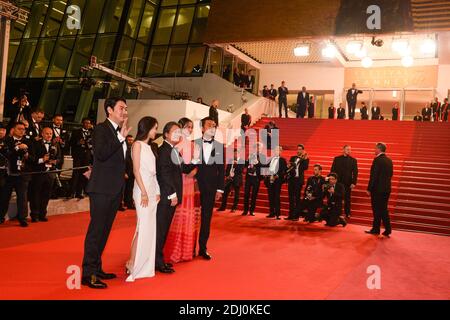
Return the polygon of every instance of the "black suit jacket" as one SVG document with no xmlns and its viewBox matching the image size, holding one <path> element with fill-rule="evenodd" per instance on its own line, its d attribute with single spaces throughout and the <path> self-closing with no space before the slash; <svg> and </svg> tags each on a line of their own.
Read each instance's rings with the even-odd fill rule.
<svg viewBox="0 0 450 320">
<path fill-rule="evenodd" d="M 372 116 L 372 120 L 379 120 L 380 118 L 381 109 L 378 106 L 375 110 L 375 107 L 372 107 L 371 110 Z"/>
<path fill-rule="evenodd" d="M 209 117 L 213 119 L 215 121 L 217 126 L 219 125 L 219 116 L 218 111 L 215 107 L 211 106 L 209 110 Z"/>
<path fill-rule="evenodd" d="M 298 163 L 299 177 L 300 181 L 301 179 L 302 185 L 304 182 L 304 173 L 307 169 L 308 171 L 309 163 L 309 159 L 300 159 L 300 162 Z M 299 157 L 298 156 L 294 156 L 290 158 L 290 163 L 292 166 L 296 166 L 296 162 Z M 292 170 L 290 170 L 289 177 L 287 178 L 294 178 L 296 175 L 296 168 L 292 168 Z"/>
<path fill-rule="evenodd" d="M 333 107 L 329 107 L 328 110 L 328 119 L 334 119 L 335 115 L 335 108 Z"/>
<path fill-rule="evenodd" d="M 241 115 L 241 127 L 243 130 L 245 126 L 250 126 L 251 124 L 251 117 L 248 113 L 248 115 L 244 113 L 244 114 Z"/>
<path fill-rule="evenodd" d="M 280 157 L 277 172 L 273 175 L 276 175 L 278 177 L 275 181 L 275 183 L 284 183 L 286 180 L 287 165 L 287 161 L 282 157 Z M 264 181 L 267 187 L 270 183 L 270 176 L 265 176 L 265 180 Z M 270 168 L 270 164 L 273 158 L 269 160 L 267 166 L 269 170 Z"/>
<path fill-rule="evenodd" d="M 334 158 L 331 169 L 331 172 L 337 173 L 339 182 L 345 185 L 357 184 L 358 171 L 357 164 L 357 160 L 350 156 L 346 156 L 342 155 Z"/>
<path fill-rule="evenodd" d="M 36 128 L 35 124 L 32 119 L 30 122 L 29 120 L 29 127 L 27 131 L 27 135 L 31 138 L 29 139 L 34 139 L 37 137 L 39 137 L 42 130 L 42 128 L 40 124 L 38 124 L 39 129 L 37 128 Z"/>
<path fill-rule="evenodd" d="M 62 161 L 63 157 L 61 149 L 59 145 L 54 143 L 50 144 L 49 152 L 46 148 L 42 139 L 38 141 L 34 141 L 34 153 L 33 170 L 42 172 L 46 171 L 47 167 L 46 167 L 45 163 L 39 163 L 39 159 L 41 159 L 47 154 L 51 155 L 52 160 L 57 160 L 56 165 L 51 166 L 50 170 L 55 170 L 59 165 Z"/>
<path fill-rule="evenodd" d="M 286 99 L 288 94 L 289 94 L 289 91 L 287 87 L 284 87 L 284 88 L 280 86 L 278 89 L 279 100 L 280 99 Z"/>
<path fill-rule="evenodd" d="M 422 111 L 422 116 L 424 121 L 430 121 L 432 113 L 432 109 L 430 108 L 426 109 L 428 108 L 423 108 Z"/>
<path fill-rule="evenodd" d="M 368 114 L 368 110 L 367 107 L 362 107 L 360 110 L 361 115 L 361 119 L 364 120 L 368 120 L 369 118 Z"/>
<path fill-rule="evenodd" d="M 309 103 L 310 99 L 310 96 L 308 92 L 307 91 L 305 97 L 303 97 L 303 92 L 299 92 L 297 98 L 297 105 L 306 108 Z"/>
<path fill-rule="evenodd" d="M 195 147 L 200 148 L 200 158 L 201 162 L 197 164 L 198 171 L 196 175 L 196 178 L 199 186 L 200 192 L 205 192 L 214 193 L 218 190 L 224 190 L 224 178 L 225 174 L 224 165 L 224 145 L 214 140 L 212 151 L 208 163 L 206 163 L 203 154 L 203 139 L 201 138 L 194 141 Z"/>
<path fill-rule="evenodd" d="M 18 142 L 15 141 L 13 137 L 9 136 L 4 140 L 4 146 L 2 150 L 2 155 L 7 159 L 9 172 L 11 174 L 16 174 L 20 172 L 30 172 L 33 170 L 34 156 L 34 146 L 31 140 L 23 138 Z M 28 145 L 28 155 L 25 159 L 25 153 L 22 151 L 16 150 L 16 145 L 20 144 L 22 143 Z M 18 160 L 22 160 L 22 166 L 20 171 L 18 170 L 18 166 L 17 164 Z"/>
<path fill-rule="evenodd" d="M 88 165 L 91 161 L 92 155 L 91 151 L 88 146 L 88 141 L 92 136 L 91 130 L 86 136 L 86 140 L 82 130 L 82 129 L 73 130 L 70 140 L 71 153 L 73 158 L 82 162 Z M 84 144 L 81 143 L 81 140 L 84 140 Z"/>
<path fill-rule="evenodd" d="M 337 111 L 337 119 L 345 119 L 345 108 L 338 108 Z"/>
<path fill-rule="evenodd" d="M 121 143 L 113 126 L 108 119 L 96 126 L 93 133 L 93 166 L 92 171 L 86 190 L 89 193 L 97 193 L 111 195 L 115 195 L 122 192 L 125 181 L 125 157 L 123 147 L 124 141 Z"/>
<path fill-rule="evenodd" d="M 226 165 L 225 173 L 226 181 L 231 181 L 231 182 L 234 186 L 238 187 L 242 186 L 243 180 L 242 174 L 243 174 L 244 169 L 245 165 L 243 164 L 235 164 L 234 177 L 230 177 L 231 167 L 232 169 L 232 164 L 230 163 Z"/>
<path fill-rule="evenodd" d="M 250 173 L 256 173 L 256 175 L 260 180 L 261 178 L 261 168 L 266 167 L 266 157 L 262 154 L 251 154 L 253 155 L 249 155 L 249 157 L 245 164 L 246 170 L 246 178 L 247 180 L 249 175 L 250 177 Z M 254 161 L 256 156 L 257 164 L 253 165 L 251 165 L 250 160 Z"/>
<path fill-rule="evenodd" d="M 329 212 L 330 213 L 339 214 L 339 216 L 342 212 L 342 206 L 343 200 L 345 196 L 345 190 L 344 186 L 340 183 L 336 183 L 334 192 L 332 195 L 329 191 L 324 192 L 324 196 L 327 200 L 327 202 L 326 206 Z"/>
<path fill-rule="evenodd" d="M 361 90 L 355 89 L 355 91 L 353 94 L 352 90 L 354 89 L 351 89 L 347 91 L 346 99 L 349 105 L 356 105 L 357 101 L 357 98 L 358 94 L 362 94 L 363 92 Z"/>
<path fill-rule="evenodd" d="M 384 154 L 380 154 L 380 155 L 376 157 L 373 161 L 371 168 L 370 174 L 370 178 L 367 190 L 373 193 L 391 193 L 391 181 L 393 174 L 393 164 L 391 159 Z"/>
</svg>

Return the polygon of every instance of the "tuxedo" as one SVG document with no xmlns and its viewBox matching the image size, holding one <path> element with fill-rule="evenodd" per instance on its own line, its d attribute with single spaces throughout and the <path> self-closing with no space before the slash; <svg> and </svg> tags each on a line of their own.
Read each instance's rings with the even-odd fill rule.
<svg viewBox="0 0 450 320">
<path fill-rule="evenodd" d="M 74 130 L 70 139 L 70 144 L 73 161 L 73 168 L 80 167 L 89 166 L 92 162 L 92 130 L 88 130 L 81 128 L 83 129 Z M 72 178 L 72 194 L 75 194 L 77 196 L 82 196 L 83 191 L 86 187 L 87 181 L 83 174 L 88 169 L 83 169 L 79 170 L 74 170 Z"/>
<path fill-rule="evenodd" d="M 369 118 L 367 106 L 365 106 L 360 109 L 361 116 L 361 120 L 368 120 Z"/>
<path fill-rule="evenodd" d="M 53 123 L 52 127 L 53 135 L 52 139 L 54 139 L 58 137 L 61 138 L 60 147 L 64 155 L 68 154 L 69 150 L 68 151 L 69 143 L 69 134 L 66 130 L 61 127 L 56 127 Z M 62 162 L 59 166 L 59 169 L 62 168 Z"/>
<path fill-rule="evenodd" d="M 247 126 L 250 127 L 251 123 L 251 118 L 250 114 L 245 114 L 245 113 L 241 115 L 241 128 L 244 132 L 248 129 L 244 128 Z"/>
<path fill-rule="evenodd" d="M 83 277 L 88 277 L 102 272 L 102 262 L 101 258 L 106 244 L 118 209 L 121 203 L 124 185 L 126 143 L 125 138 L 120 135 L 120 130 L 119 126 L 108 119 L 96 126 L 92 135 L 93 151 L 93 166 L 89 181 L 86 190 L 89 195 L 90 205 L 90 214 L 91 218 L 85 240 L 83 264 Z"/>
<path fill-rule="evenodd" d="M 201 138 L 194 141 L 195 147 L 200 149 L 200 159 L 197 164 L 198 170 L 196 176 L 200 192 L 201 214 L 201 225 L 199 237 L 199 245 L 200 253 L 205 253 L 207 250 L 207 243 L 210 233 L 210 228 L 216 193 L 224 191 L 224 145 L 214 140 L 210 143 L 206 142 Z"/>
<path fill-rule="evenodd" d="M 24 138 L 18 139 L 10 136 L 4 139 L 4 148 L 2 148 L 2 156 L 7 159 L 7 165 L 8 175 L 6 178 L 5 185 L 0 192 L 0 220 L 3 220 L 8 211 L 9 203 L 13 189 L 15 190 L 17 199 L 17 216 L 19 221 L 25 221 L 28 215 L 28 186 L 32 176 L 25 174 L 33 171 L 34 152 L 32 141 Z M 29 148 L 26 150 L 19 150 L 18 147 L 21 144 L 26 144 Z"/>
<path fill-rule="evenodd" d="M 62 160 L 63 157 L 62 152 L 58 144 L 53 143 L 50 141 L 39 140 L 34 142 L 34 152 L 33 171 L 42 173 L 33 176 L 30 185 L 30 206 L 31 212 L 30 214 L 33 219 L 43 219 L 46 217 L 48 204 L 50 199 L 56 177 L 56 173 L 44 173 L 47 171 L 51 171 L 56 170 L 58 165 Z M 43 161 L 44 155 L 49 155 L 50 160 L 56 160 L 56 164 L 52 164 Z"/>
<path fill-rule="evenodd" d="M 337 109 L 337 119 L 345 119 L 346 115 L 345 110 L 343 107 L 341 107 Z"/>
<path fill-rule="evenodd" d="M 29 127 L 27 130 L 27 135 L 28 135 L 30 139 L 35 139 L 36 137 L 40 137 L 41 132 L 42 128 L 40 124 L 33 121 L 33 119 L 31 119 L 31 120 L 29 123 Z"/>
<path fill-rule="evenodd" d="M 349 217 L 351 210 L 351 184 L 356 185 L 357 183 L 358 172 L 357 161 L 354 157 L 348 156 L 340 155 L 342 156 L 335 157 L 332 164 L 331 171 L 338 175 L 338 181 L 344 186 L 345 190 L 345 214 Z"/>
<path fill-rule="evenodd" d="M 399 109 L 394 107 L 392 110 L 392 120 L 396 121 L 397 120 L 399 119 Z"/>
<path fill-rule="evenodd" d="M 316 219 L 316 210 L 322 207 L 323 199 L 323 186 L 325 183 L 325 178 L 321 176 L 313 176 L 308 178 L 305 188 L 304 196 L 301 202 L 300 206 L 299 211 L 296 216 L 297 218 L 302 214 L 304 210 L 307 210 L 305 221 L 310 222 L 314 222 Z"/>
<path fill-rule="evenodd" d="M 176 208 L 176 206 L 171 206 L 171 199 L 177 197 L 179 206 L 182 202 L 183 196 L 183 186 L 182 173 L 188 173 L 194 169 L 193 165 L 185 165 L 182 157 L 178 150 L 166 141 L 165 140 L 158 150 L 157 165 L 157 177 L 160 189 L 160 193 L 161 199 L 157 207 L 157 216 L 156 247 L 155 264 L 156 268 L 164 268 L 164 260 L 163 251 L 167 236 Z"/>
<path fill-rule="evenodd" d="M 413 120 L 415 121 L 422 122 L 423 120 L 422 116 L 419 115 L 419 116 L 416 115 Z"/>
<path fill-rule="evenodd" d="M 219 114 L 217 108 L 213 106 L 211 106 L 209 110 L 209 117 L 211 118 L 215 121 L 217 128 L 219 125 Z"/>
<path fill-rule="evenodd" d="M 309 159 L 303 159 L 297 155 L 290 158 L 290 165 L 288 177 L 289 206 L 289 217 L 294 218 L 300 209 L 300 203 L 301 193 L 302 187 L 304 183 L 304 171 L 308 170 L 309 164 Z"/>
<path fill-rule="evenodd" d="M 299 92 L 297 98 L 297 118 L 304 118 L 306 113 L 306 110 L 310 100 L 310 97 L 308 92 Z"/>
<path fill-rule="evenodd" d="M 373 161 L 370 172 L 370 178 L 367 190 L 371 193 L 371 201 L 374 218 L 373 222 L 372 231 L 379 234 L 382 220 L 387 234 L 391 234 L 391 226 L 388 208 L 388 203 L 391 191 L 391 181 L 393 174 L 393 165 L 392 160 L 383 153 L 380 153 Z"/>
<path fill-rule="evenodd" d="M 334 119 L 335 117 L 335 113 L 336 109 L 334 107 L 330 106 L 328 109 L 328 119 Z"/>
<path fill-rule="evenodd" d="M 278 97 L 279 103 L 279 116 L 281 119 L 282 115 L 282 109 L 284 105 L 285 117 L 288 118 L 287 103 L 287 96 L 289 93 L 289 91 L 287 87 L 282 87 L 281 85 L 278 89 L 279 99 Z"/>
<path fill-rule="evenodd" d="M 381 111 L 379 107 L 373 107 L 371 108 L 372 120 L 380 120 Z"/>
<path fill-rule="evenodd" d="M 354 119 L 356 106 L 357 102 L 357 98 L 358 94 L 362 94 L 363 93 L 361 90 L 355 89 L 352 89 L 348 90 L 346 98 L 349 110 L 349 119 Z"/>
<path fill-rule="evenodd" d="M 447 122 L 448 121 L 449 105 L 450 104 L 446 103 L 442 105 L 442 111 L 443 115 L 442 118 L 444 122 Z"/>
<path fill-rule="evenodd" d="M 269 217 L 279 217 L 281 213 L 280 202 L 281 190 L 283 182 L 284 184 L 287 168 L 287 163 L 285 159 L 281 157 L 272 157 L 268 165 L 269 175 L 265 177 L 264 181 L 266 186 L 268 189 L 269 196 L 270 212 Z"/>
<path fill-rule="evenodd" d="M 427 107 L 422 109 L 422 113 L 423 121 L 431 121 L 432 111 L 432 109 Z"/>
<path fill-rule="evenodd" d="M 341 224 L 345 226 L 346 224 L 345 220 L 339 216 L 342 214 L 342 203 L 345 196 L 345 190 L 344 186 L 340 183 L 336 183 L 334 187 L 334 192 L 330 193 L 327 189 L 324 193 L 324 199 L 326 199 L 326 203 L 323 208 L 320 215 L 320 219 L 326 221 L 326 225 L 333 227 Z"/>
<path fill-rule="evenodd" d="M 308 118 L 314 118 L 315 108 L 315 104 L 311 102 L 308 105 Z"/>
<path fill-rule="evenodd" d="M 4 155 L 6 146 L 5 145 L 5 139 L 3 138 L 4 139 L 0 139 L 0 190 L 2 190 L 4 188 L 6 180 L 6 175 L 7 171 L 6 169 L 7 163 L 7 159 Z M 1 195 L 1 191 L 0 193 Z"/>
<path fill-rule="evenodd" d="M 440 120 L 441 112 L 441 103 L 439 102 L 435 102 L 431 104 L 431 108 L 433 113 L 434 121 L 438 121 Z"/>
<path fill-rule="evenodd" d="M 242 174 L 245 166 L 239 158 L 236 163 L 228 164 L 226 165 L 225 174 L 225 185 L 224 194 L 222 198 L 222 203 L 220 209 L 225 210 L 227 205 L 227 201 L 229 194 L 232 188 L 234 191 L 234 200 L 232 210 L 236 210 L 238 205 L 240 190 L 243 183 L 243 178 Z"/>
<path fill-rule="evenodd" d="M 261 168 L 265 167 L 265 156 L 261 154 L 251 154 L 245 164 L 246 172 L 245 178 L 244 201 L 244 210 L 243 215 L 247 215 L 249 211 L 252 215 L 255 210 L 257 195 L 260 187 L 261 173 Z"/>
</svg>

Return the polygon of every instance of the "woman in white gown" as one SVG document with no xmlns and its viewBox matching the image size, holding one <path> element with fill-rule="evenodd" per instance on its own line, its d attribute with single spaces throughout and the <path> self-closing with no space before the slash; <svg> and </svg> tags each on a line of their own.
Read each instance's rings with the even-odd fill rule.
<svg viewBox="0 0 450 320">
<path fill-rule="evenodd" d="M 156 226 L 156 219 L 157 205 L 160 199 L 160 191 L 156 175 L 156 158 L 149 143 L 155 137 L 158 124 L 156 119 L 152 117 L 144 117 L 139 121 L 138 130 L 135 141 L 132 147 L 132 151 L 133 169 L 135 177 L 135 182 L 133 192 L 137 215 L 137 225 L 132 244 L 130 258 L 126 265 L 126 271 L 128 275 L 127 282 L 132 282 L 137 279 L 151 277 L 155 275 Z"/>
</svg>

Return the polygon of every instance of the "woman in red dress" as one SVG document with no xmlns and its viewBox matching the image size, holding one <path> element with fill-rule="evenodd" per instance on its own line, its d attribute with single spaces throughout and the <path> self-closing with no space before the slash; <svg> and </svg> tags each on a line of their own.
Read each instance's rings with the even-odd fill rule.
<svg viewBox="0 0 450 320">
<path fill-rule="evenodd" d="M 197 169 L 188 174 L 183 174 L 183 196 L 182 203 L 177 208 L 172 221 L 164 250 L 164 256 L 168 263 L 177 263 L 192 260 L 195 254 L 195 247 L 199 230 L 200 222 L 200 209 L 194 205 L 195 187 L 195 176 Z M 193 142 L 188 138 L 192 135 L 193 129 L 193 122 L 187 118 L 183 118 L 179 121 L 183 134 L 182 141 L 176 146 L 182 155 L 185 163 L 190 163 L 192 158 Z"/>
</svg>

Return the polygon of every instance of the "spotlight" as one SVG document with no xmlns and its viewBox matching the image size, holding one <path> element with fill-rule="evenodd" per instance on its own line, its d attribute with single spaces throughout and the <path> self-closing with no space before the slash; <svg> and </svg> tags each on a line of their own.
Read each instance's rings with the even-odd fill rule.
<svg viewBox="0 0 450 320">
<path fill-rule="evenodd" d="M 409 42 L 407 39 L 397 39 L 392 41 L 392 50 L 395 52 L 399 53 L 400 55 L 405 56 L 409 55 L 410 51 Z"/>
<path fill-rule="evenodd" d="M 360 41 L 349 41 L 346 46 L 346 52 L 350 54 L 355 54 L 361 50 L 362 48 L 362 42 Z"/>
<path fill-rule="evenodd" d="M 401 61 L 402 61 L 402 65 L 405 67 L 411 67 L 413 65 L 414 61 L 413 57 L 408 55 L 409 56 L 404 56 Z"/>
<path fill-rule="evenodd" d="M 323 50 L 322 48 L 322 53 L 323 57 L 328 58 L 334 58 L 336 55 L 337 51 L 336 47 L 332 44 L 327 44 L 325 48 Z"/>
<path fill-rule="evenodd" d="M 371 43 L 373 46 L 382 47 L 384 45 L 384 41 L 381 39 L 377 39 L 374 37 L 373 36 Z"/>
<path fill-rule="evenodd" d="M 294 49 L 294 55 L 298 57 L 310 56 L 310 45 L 308 44 L 303 44 L 301 45 L 300 45 L 295 48 Z"/>
<path fill-rule="evenodd" d="M 435 55 L 436 51 L 436 41 L 432 39 L 427 39 L 422 43 L 421 47 L 421 51 L 423 54 L 430 55 Z"/>
<path fill-rule="evenodd" d="M 362 59 L 362 66 L 365 68 L 369 68 L 373 65 L 373 61 L 370 57 L 366 57 Z"/>
<path fill-rule="evenodd" d="M 361 48 L 360 50 L 355 53 L 355 55 L 357 58 L 361 58 L 361 59 L 367 56 L 367 50 L 365 48 Z"/>
</svg>

